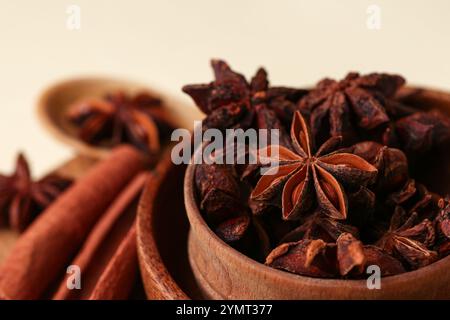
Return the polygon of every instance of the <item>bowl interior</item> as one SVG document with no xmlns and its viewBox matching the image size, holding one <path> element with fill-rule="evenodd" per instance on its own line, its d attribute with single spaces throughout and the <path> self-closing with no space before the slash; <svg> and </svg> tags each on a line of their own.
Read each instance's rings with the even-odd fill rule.
<svg viewBox="0 0 450 320">
<path fill-rule="evenodd" d="M 177 299 L 202 298 L 188 262 L 187 249 L 187 242 L 189 227 L 189 223 L 184 209 L 183 182 L 186 166 L 173 164 L 168 156 L 162 158 L 152 176 L 148 181 L 142 195 L 138 209 L 137 228 L 137 242 L 141 273 L 143 278 L 147 295 L 151 299 Z"/>
</svg>

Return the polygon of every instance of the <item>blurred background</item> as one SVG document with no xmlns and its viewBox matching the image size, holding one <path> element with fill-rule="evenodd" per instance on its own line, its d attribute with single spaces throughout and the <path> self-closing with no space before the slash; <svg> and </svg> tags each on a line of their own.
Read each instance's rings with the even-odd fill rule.
<svg viewBox="0 0 450 320">
<path fill-rule="evenodd" d="M 42 128 L 36 116 L 35 107 L 37 96 L 49 85 L 58 80 L 81 75 L 110 75 L 138 81 L 164 89 L 192 104 L 180 91 L 181 86 L 188 83 L 209 82 L 212 78 L 209 61 L 213 56 L 228 60 L 232 67 L 250 77 L 259 65 L 266 66 L 273 84 L 297 86 L 306 86 L 314 83 L 323 77 L 342 77 L 350 70 L 363 72 L 382 71 L 403 74 L 412 83 L 450 90 L 450 1 L 446 0 L 384 0 L 307 1 L 295 0 L 268 1 L 264 0 L 233 0 L 221 1 L 203 0 L 177 1 L 135 0 L 75 0 L 71 1 L 51 0 L 32 1 L 18 0 L 12 1 L 0 0 L 0 98 L 0 173 L 12 170 L 17 151 L 24 151 L 31 162 L 35 176 L 44 173 L 71 156 L 72 150 L 54 139 Z M 80 29 L 72 29 L 70 22 L 71 4 L 80 9 Z"/>
</svg>

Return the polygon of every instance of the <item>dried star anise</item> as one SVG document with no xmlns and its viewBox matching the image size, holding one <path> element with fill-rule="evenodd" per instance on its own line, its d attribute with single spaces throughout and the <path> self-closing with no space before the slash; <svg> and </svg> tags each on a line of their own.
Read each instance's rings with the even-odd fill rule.
<svg viewBox="0 0 450 320">
<path fill-rule="evenodd" d="M 356 227 L 361 228 L 369 226 L 373 218 L 375 212 L 376 206 L 376 194 L 367 187 L 363 186 L 360 186 L 355 189 L 347 192 L 348 206 L 348 211 L 347 222 Z"/>
<path fill-rule="evenodd" d="M 405 150 L 411 153 L 424 153 L 429 151 L 434 148 L 445 146 L 448 146 L 450 142 L 450 118 L 436 110 L 434 110 L 427 112 L 418 112 L 400 119 L 394 125 L 396 138 Z M 387 137 L 384 142 L 389 144 L 393 137 Z"/>
<path fill-rule="evenodd" d="M 398 188 L 402 187 L 409 177 L 408 160 L 406 156 L 401 150 L 387 147 L 372 141 L 365 141 L 353 145 L 350 147 L 343 149 L 344 152 L 352 153 L 361 157 L 376 167 L 378 171 L 378 175 L 375 184 L 375 189 L 382 193 L 388 193 L 398 189 Z"/>
<path fill-rule="evenodd" d="M 329 257 L 327 257 L 327 243 L 320 239 L 314 240 L 307 239 L 296 242 L 284 243 L 277 247 L 267 256 L 265 264 L 275 268 L 284 270 L 292 273 L 314 277 L 330 278 L 335 276 L 335 271 L 333 267 L 329 262 Z"/>
<path fill-rule="evenodd" d="M 352 142 L 355 138 L 355 132 L 353 122 L 356 121 L 358 126 L 365 130 L 371 130 L 389 121 L 389 117 L 386 111 L 386 107 L 387 101 L 393 97 L 397 91 L 406 81 L 400 76 L 381 73 L 374 73 L 362 76 L 357 73 L 349 73 L 343 80 L 339 81 L 326 78 L 320 81 L 314 89 L 300 101 L 300 107 L 302 112 L 309 115 L 312 134 L 317 141 L 325 141 L 328 137 L 338 136 L 342 136 L 345 143 Z"/>
<path fill-rule="evenodd" d="M 388 276 L 403 273 L 406 271 L 401 262 L 395 258 L 388 254 L 378 247 L 373 245 L 364 245 L 364 253 L 366 260 L 366 266 L 377 265 L 380 269 L 382 276 Z"/>
<path fill-rule="evenodd" d="M 380 267 L 381 274 L 384 276 L 392 275 L 401 273 L 405 271 L 401 263 L 396 259 L 387 254 L 377 247 L 369 245 L 363 245 L 362 242 L 349 233 L 342 233 L 336 241 L 337 242 L 327 243 L 320 239 L 307 239 L 294 242 L 284 243 L 274 249 L 269 255 L 266 260 L 266 264 L 272 267 L 288 271 L 292 273 L 314 277 L 330 278 L 339 275 L 345 277 L 360 277 L 369 265 L 376 265 Z"/>
<path fill-rule="evenodd" d="M 436 218 L 437 244 L 437 249 L 441 257 L 445 256 L 450 254 L 450 201 L 448 197 L 446 198 L 441 198 L 438 203 L 438 206 L 440 210 Z"/>
<path fill-rule="evenodd" d="M 251 218 L 250 215 L 243 213 L 242 215 L 230 218 L 221 223 L 214 229 L 217 236 L 232 247 L 257 260 L 260 261 L 264 259 L 270 251 L 270 245 L 268 236 L 257 220 Z"/>
<path fill-rule="evenodd" d="M 416 269 L 427 265 L 437 260 L 438 256 L 436 252 L 429 249 L 433 247 L 435 240 L 435 231 L 433 223 L 426 218 L 417 224 L 418 216 L 416 212 L 409 214 L 402 208 L 397 206 L 391 220 L 390 228 L 382 238 L 377 243 L 378 246 L 388 253 L 395 256 L 405 263 L 411 269 Z"/>
<path fill-rule="evenodd" d="M 74 103 L 69 109 L 67 115 L 69 120 L 79 127 L 78 132 L 79 137 L 84 141 L 91 144 L 110 147 L 123 143 L 130 143 L 147 153 L 157 153 L 160 148 L 160 134 L 170 127 L 170 122 L 166 114 L 162 109 L 162 101 L 145 92 L 130 96 L 121 91 L 117 91 L 106 95 L 103 99 L 96 98 L 88 99 Z"/>
<path fill-rule="evenodd" d="M 305 276 L 326 278 L 363 279 L 369 266 L 378 266 L 382 276 L 390 276 L 423 267 L 450 254 L 450 200 L 428 190 L 425 184 L 433 191 L 444 190 L 435 184 L 431 184 L 421 172 L 428 173 L 437 161 L 445 162 L 444 147 L 450 143 L 450 118 L 436 110 L 422 109 L 411 100 L 405 100 L 402 87 L 405 81 L 401 76 L 377 73 L 361 76 L 354 72 L 341 81 L 324 79 L 311 91 L 270 87 L 265 70 L 260 68 L 250 82 L 232 70 L 225 62 L 216 60 L 212 62 L 216 80 L 206 85 L 190 85 L 183 88 L 206 114 L 203 129 L 216 128 L 223 130 L 235 128 L 278 129 L 280 133 L 280 142 L 258 150 L 247 149 L 245 155 L 257 156 L 258 164 L 210 165 L 199 165 L 195 175 L 200 207 L 209 225 L 222 240 L 241 252 L 272 267 Z M 423 154 L 432 150 L 435 161 Z M 339 149 L 341 142 L 345 148 Z"/>
<path fill-rule="evenodd" d="M 444 199 L 440 199 L 438 205 L 440 209 L 441 209 L 437 218 L 439 231 L 443 235 L 447 238 L 450 239 L 450 201 L 448 197 Z"/>
<path fill-rule="evenodd" d="M 219 238 L 228 243 L 232 243 L 241 240 L 244 236 L 248 229 L 250 225 L 251 221 L 250 217 L 247 215 L 243 215 L 245 216 L 240 216 L 232 218 L 221 223 L 215 230 L 215 231 Z"/>
<path fill-rule="evenodd" d="M 300 112 L 296 111 L 291 128 L 291 139 L 295 152 L 284 147 L 271 145 L 259 151 L 263 155 L 267 155 L 271 164 L 277 164 L 262 176 L 251 194 L 251 198 L 261 201 L 279 201 L 280 193 L 283 220 L 299 219 L 302 214 L 311 209 L 314 189 L 317 202 L 322 211 L 330 217 L 337 219 L 345 219 L 347 215 L 347 201 L 345 192 L 339 181 L 347 185 L 365 185 L 374 179 L 377 173 L 377 169 L 362 158 L 352 154 L 339 152 L 329 153 L 340 141 L 339 137 L 331 138 L 321 146 L 315 154 L 312 153 L 313 147 L 307 126 Z M 277 154 L 274 148 L 279 148 Z"/>
<path fill-rule="evenodd" d="M 231 166 L 229 166 L 222 164 L 201 164 L 196 166 L 195 177 L 196 185 L 200 198 L 200 207 L 206 214 L 209 221 L 216 223 L 221 222 L 228 218 L 238 215 L 243 209 L 240 203 L 240 189 L 237 181 L 233 174 Z"/>
<path fill-rule="evenodd" d="M 195 176 L 195 181 L 201 208 L 206 220 L 213 228 L 218 237 L 240 251 L 250 255 L 249 246 L 250 241 L 253 245 L 255 240 L 250 237 L 252 222 L 249 214 L 247 214 L 246 210 L 240 203 L 240 188 L 234 174 L 231 166 L 220 164 L 204 164 L 196 165 Z"/>
<path fill-rule="evenodd" d="M 392 207 L 399 206 L 407 212 L 407 214 L 417 213 L 420 218 L 425 219 L 433 220 L 436 216 L 439 210 L 438 203 L 440 196 L 429 191 L 424 185 L 417 182 L 413 179 L 409 179 L 402 188 L 388 195 L 386 199 L 386 204 Z"/>
<path fill-rule="evenodd" d="M 304 222 L 299 226 L 286 234 L 280 242 L 294 242 L 305 239 L 321 239 L 327 242 L 335 242 L 341 234 L 346 233 L 352 234 L 353 236 L 358 237 L 359 233 L 357 228 L 353 226 L 345 224 L 337 220 L 332 219 L 324 215 L 319 210 L 306 218 Z"/>
<path fill-rule="evenodd" d="M 70 185 L 70 180 L 54 175 L 49 175 L 38 181 L 33 181 L 28 164 L 24 156 L 20 154 L 17 159 L 15 172 L 9 176 L 0 175 L 0 222 L 7 224 L 12 228 L 20 232 L 24 231 L 33 220 L 48 206 L 57 198 L 62 191 Z"/>
<path fill-rule="evenodd" d="M 270 87 L 265 69 L 260 68 L 249 83 L 244 76 L 232 70 L 227 63 L 221 60 L 212 60 L 211 63 L 216 80 L 208 84 L 192 85 L 183 86 L 183 91 L 192 97 L 197 105 L 207 116 L 204 122 L 204 128 L 217 128 L 221 129 L 230 128 L 249 128 L 254 121 L 257 128 L 266 128 L 284 130 L 281 122 L 289 123 L 293 113 L 296 109 L 296 104 L 300 97 L 305 94 L 306 90 L 283 87 Z"/>
<path fill-rule="evenodd" d="M 337 248 L 337 258 L 339 269 L 340 274 L 343 276 L 350 274 L 352 272 L 357 274 L 361 274 L 364 270 L 365 263 L 366 257 L 365 259 L 364 248 L 362 242 L 358 240 L 348 233 L 344 233 L 339 236 L 336 242 Z"/>
</svg>

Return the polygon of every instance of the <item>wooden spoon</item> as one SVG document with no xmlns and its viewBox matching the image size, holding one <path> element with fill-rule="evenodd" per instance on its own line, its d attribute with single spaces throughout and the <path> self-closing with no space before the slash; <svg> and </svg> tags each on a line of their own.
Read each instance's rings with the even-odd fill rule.
<svg viewBox="0 0 450 320">
<path fill-rule="evenodd" d="M 181 127 L 192 129 L 194 120 L 202 119 L 201 113 L 192 105 L 190 105 L 186 102 L 181 102 L 172 96 L 161 91 L 150 89 L 143 85 L 132 81 L 122 80 L 104 77 L 85 77 L 70 79 L 58 82 L 45 89 L 39 98 L 37 105 L 37 111 L 40 120 L 48 131 L 57 139 L 73 147 L 78 153 L 95 158 L 102 158 L 110 152 L 110 148 L 101 147 L 88 144 L 78 138 L 76 126 L 69 121 L 66 116 L 67 110 L 72 103 L 88 98 L 101 98 L 107 93 L 113 92 L 119 90 L 123 91 L 129 94 L 134 94 L 141 91 L 147 92 L 163 100 L 163 108 L 167 109 L 168 117 L 173 127 Z"/>
</svg>

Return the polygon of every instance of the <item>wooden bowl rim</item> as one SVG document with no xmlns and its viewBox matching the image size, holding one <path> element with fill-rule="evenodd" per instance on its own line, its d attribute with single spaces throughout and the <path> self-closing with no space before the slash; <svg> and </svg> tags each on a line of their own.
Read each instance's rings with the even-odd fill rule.
<svg viewBox="0 0 450 320">
<path fill-rule="evenodd" d="M 111 152 L 111 148 L 93 146 L 80 140 L 77 137 L 70 134 L 63 128 L 57 125 L 52 119 L 48 110 L 48 101 L 53 95 L 61 90 L 66 90 L 74 84 L 84 83 L 107 82 L 120 84 L 123 83 L 125 89 L 132 87 L 141 88 L 149 93 L 161 98 L 168 104 L 175 104 L 184 105 L 178 99 L 166 91 L 153 86 L 146 85 L 142 82 L 130 79 L 126 79 L 114 76 L 102 75 L 86 75 L 67 78 L 55 81 L 43 90 L 37 99 L 36 108 L 36 112 L 39 120 L 45 129 L 54 137 L 59 141 L 73 148 L 82 154 L 96 158 L 103 158 Z M 172 125 L 176 125 L 176 121 L 172 120 Z"/>
<path fill-rule="evenodd" d="M 154 292 L 159 298 L 168 299 L 186 300 L 190 299 L 187 294 L 183 291 L 170 274 L 162 259 L 154 234 L 154 227 L 152 223 L 155 214 L 159 214 L 153 211 L 155 200 L 158 194 L 159 187 L 163 183 L 167 173 L 173 165 L 170 158 L 163 158 L 157 168 L 153 171 L 145 184 L 145 187 L 141 195 L 138 207 L 136 224 L 137 228 L 137 245 L 140 269 L 143 277 L 149 276 L 155 287 L 158 287 L 158 292 Z"/>
<path fill-rule="evenodd" d="M 184 187 L 184 194 L 186 210 L 192 231 L 203 239 L 207 239 L 210 246 L 217 247 L 229 258 L 236 261 L 240 260 L 244 264 L 252 271 L 284 281 L 304 282 L 312 286 L 327 288 L 344 286 L 356 289 L 367 289 L 366 279 L 333 279 L 309 277 L 295 274 L 284 271 L 267 266 L 250 258 L 236 250 L 227 244 L 212 231 L 203 218 L 197 204 L 195 194 L 194 178 L 195 170 L 197 165 L 191 162 L 188 166 L 185 174 Z M 423 278 L 428 276 L 443 268 L 450 268 L 450 256 L 447 256 L 429 265 L 419 269 L 392 276 L 382 277 L 382 286 L 384 289 L 389 286 L 394 287 L 402 282 L 417 281 L 418 277 Z M 408 87 L 407 92 L 419 91 L 429 97 L 441 99 L 450 102 L 450 93 L 438 90 L 421 87 L 414 88 Z M 196 154 L 202 150 L 198 149 L 194 153 Z M 199 226 L 197 228 L 192 226 Z"/>
</svg>

